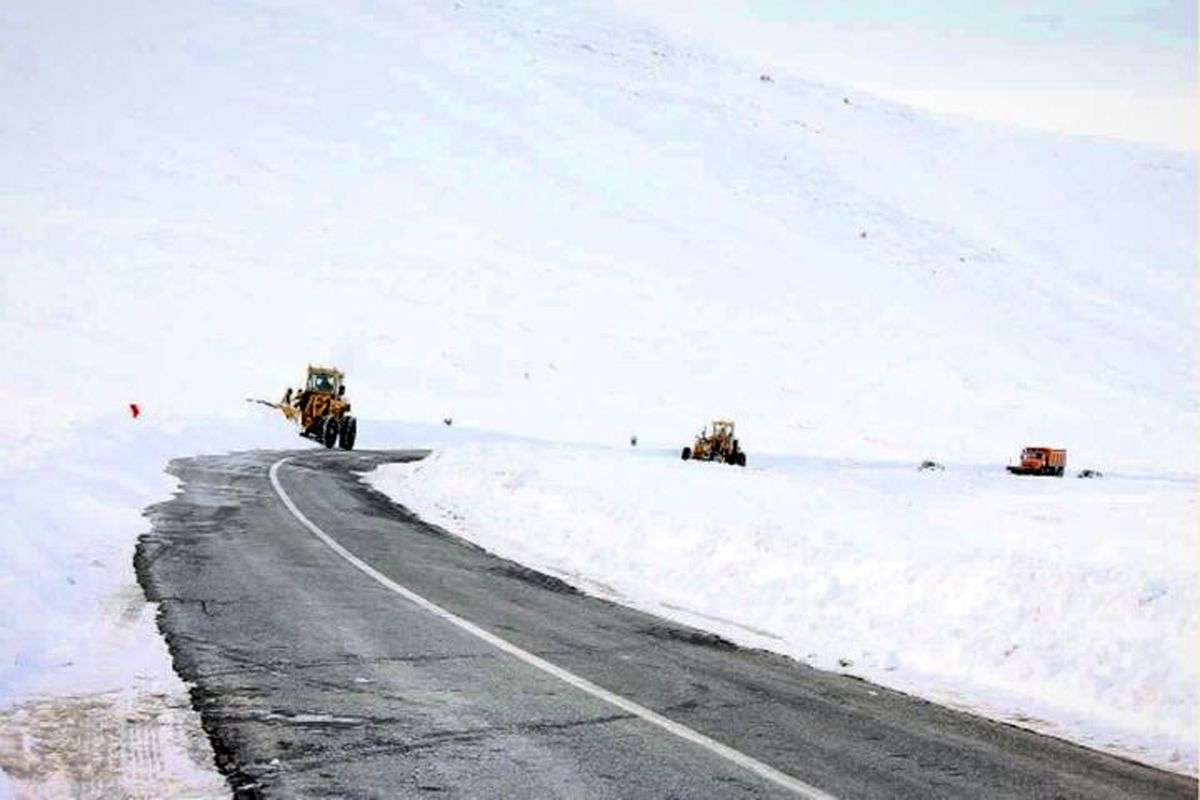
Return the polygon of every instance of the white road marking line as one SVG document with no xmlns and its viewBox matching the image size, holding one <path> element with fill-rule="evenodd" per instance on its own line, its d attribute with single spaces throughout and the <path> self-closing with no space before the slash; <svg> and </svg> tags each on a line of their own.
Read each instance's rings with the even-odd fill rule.
<svg viewBox="0 0 1200 800">
<path fill-rule="evenodd" d="M 743 753 L 593 683 L 520 648 L 430 601 L 387 577 L 357 557 L 316 525 L 301 512 L 282 487 L 278 478 L 279 468 L 291 458 L 285 457 L 272 464 L 269 470 L 270 482 L 283 503 L 300 523 L 346 561 L 380 584 L 434 615 L 456 626 L 479 639 L 560 680 L 685 740 L 692 742 L 778 786 L 809 800 L 837 800 L 834 796 L 774 768 Z"/>
</svg>

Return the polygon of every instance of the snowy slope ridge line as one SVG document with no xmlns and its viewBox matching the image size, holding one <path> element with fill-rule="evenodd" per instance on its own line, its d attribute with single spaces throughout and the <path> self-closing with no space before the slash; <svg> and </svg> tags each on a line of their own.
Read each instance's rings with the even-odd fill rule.
<svg viewBox="0 0 1200 800">
<path fill-rule="evenodd" d="M 462 445 L 439 450 L 422 462 L 381 466 L 365 479 L 419 516 L 489 550 L 601 596 L 824 668 L 849 672 L 901 690 L 1183 773 L 1196 774 L 1197 590 L 1194 568 L 1196 503 L 1195 481 L 1020 479 L 998 468 L 930 473 L 888 465 L 837 465 L 803 458 L 781 459 L 769 469 L 680 462 L 677 455 L 537 445 Z"/>
<path fill-rule="evenodd" d="M 279 469 L 291 459 L 286 457 L 272 464 L 269 470 L 270 481 L 276 493 L 292 515 L 308 530 L 342 558 L 376 582 L 414 604 L 486 643 L 555 678 L 664 730 L 673 735 L 697 745 L 777 786 L 808 800 L 837 800 L 834 796 L 823 791 L 626 698 L 603 688 L 575 674 L 533 654 L 449 611 L 387 577 L 357 557 L 304 515 L 283 488 L 278 477 Z"/>
</svg>

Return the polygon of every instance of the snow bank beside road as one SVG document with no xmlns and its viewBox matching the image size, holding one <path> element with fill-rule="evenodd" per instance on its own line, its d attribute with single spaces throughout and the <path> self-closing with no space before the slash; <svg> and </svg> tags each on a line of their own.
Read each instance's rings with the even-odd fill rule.
<svg viewBox="0 0 1200 800">
<path fill-rule="evenodd" d="M 504 556 L 563 578 L 584 589 L 819 666 L 854 673 L 884 684 L 1182 772 L 1196 773 L 1195 483 L 1110 478 L 1099 481 L 1019 479 L 997 470 L 954 469 L 933 475 L 895 466 L 842 466 L 802 461 L 769 471 L 680 462 L 672 456 L 562 446 L 476 445 L 450 448 L 416 464 L 383 466 L 366 480 L 428 520 Z"/>
<path fill-rule="evenodd" d="M 153 688 L 160 681 L 177 682 L 154 624 L 153 612 L 136 581 L 132 561 L 137 536 L 151 527 L 142 514 L 146 506 L 169 499 L 177 481 L 164 470 L 171 458 L 202 452 L 220 452 L 240 447 L 293 447 L 297 440 L 291 430 L 272 418 L 268 424 L 249 414 L 242 420 L 170 422 L 144 417 L 136 421 L 115 415 L 65 431 L 60 443 L 19 460 L 0 460 L 0 503 L 5 508 L 0 524 L 6 555 L 0 602 L 7 608 L 21 610 L 0 620 L 0 707 L 35 696 L 103 692 L 144 683 Z"/>
<path fill-rule="evenodd" d="M 295 434 L 280 421 L 255 412 L 240 420 L 169 422 L 150 411 L 137 420 L 115 413 L 88 424 L 62 428 L 49 440 L 20 442 L 0 460 L 0 541 L 4 543 L 0 604 L 7 612 L 0 616 L 0 770 L 19 797 L 75 797 L 70 781 L 81 769 L 110 796 L 213 798 L 229 795 L 225 780 L 216 770 L 211 749 L 155 624 L 156 605 L 147 602 L 134 574 L 133 555 L 137 537 L 151 526 L 142 514 L 146 506 L 169 499 L 177 481 L 163 469 L 176 456 L 244 447 L 295 447 Z M 5 797 L 5 779 L 0 779 L 0 797 Z"/>
</svg>

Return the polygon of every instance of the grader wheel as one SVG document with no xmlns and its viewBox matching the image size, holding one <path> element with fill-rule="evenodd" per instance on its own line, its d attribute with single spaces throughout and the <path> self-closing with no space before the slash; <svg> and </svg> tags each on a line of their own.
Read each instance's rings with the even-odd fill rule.
<svg viewBox="0 0 1200 800">
<path fill-rule="evenodd" d="M 339 427 L 337 418 L 329 414 L 322 418 L 320 430 L 321 442 L 327 449 L 332 448 L 336 442 L 338 437 Z"/>
<path fill-rule="evenodd" d="M 354 446 L 356 438 L 356 419 L 352 416 L 347 415 L 343 418 L 339 433 L 339 446 L 344 450 L 352 450 Z"/>
</svg>

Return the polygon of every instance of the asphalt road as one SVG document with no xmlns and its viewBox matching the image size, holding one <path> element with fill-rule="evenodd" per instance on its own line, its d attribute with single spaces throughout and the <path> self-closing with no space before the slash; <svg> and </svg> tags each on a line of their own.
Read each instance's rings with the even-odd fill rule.
<svg viewBox="0 0 1200 800">
<path fill-rule="evenodd" d="M 778 656 L 735 648 L 718 638 L 575 592 L 557 581 L 480 550 L 418 520 L 360 482 L 355 474 L 383 462 L 418 459 L 421 453 L 308 451 L 186 458 L 169 466 L 183 483 L 175 498 L 148 510 L 154 530 L 142 537 L 134 562 L 148 597 L 163 604 L 159 622 L 181 677 L 193 684 L 192 698 L 236 797 L 659 798 L 796 798 L 795 792 L 714 749 L 671 732 L 496 647 L 380 583 L 391 581 L 530 654 L 803 783 L 838 798 L 1196 798 L 1195 781 L 938 706 L 845 676 L 825 673 Z M 271 464 L 291 455 L 277 471 L 278 483 L 304 517 L 379 575 L 374 579 L 318 538 L 284 503 L 267 476 Z"/>
</svg>

